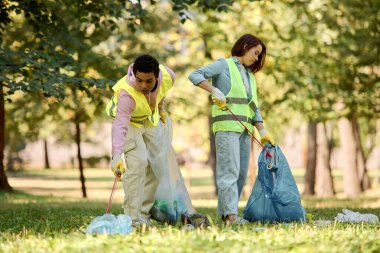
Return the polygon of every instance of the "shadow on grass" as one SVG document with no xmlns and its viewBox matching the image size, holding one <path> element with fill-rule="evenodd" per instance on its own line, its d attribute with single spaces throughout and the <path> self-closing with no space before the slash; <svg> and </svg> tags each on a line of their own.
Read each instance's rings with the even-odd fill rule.
<svg viewBox="0 0 380 253">
<path fill-rule="evenodd" d="M 302 196 L 302 202 L 304 206 L 312 208 L 336 208 L 340 209 L 345 208 L 362 208 L 367 205 L 370 204 L 379 202 L 379 198 L 375 197 L 363 196 L 350 199 L 348 198 L 338 198 L 334 197 L 328 198 L 321 198 L 306 196 Z"/>
<path fill-rule="evenodd" d="M 73 199 L 60 197 L 42 196 L 31 195 L 21 191 L 7 192 L 9 193 L 0 192 L 0 232 L 18 233 L 28 231 L 34 234 L 54 234 L 54 232 L 67 233 L 84 230 L 94 217 L 104 215 L 107 204 L 103 201 L 80 199 Z M 122 212 L 122 209 L 114 207 L 110 210 L 116 215 Z"/>
<path fill-rule="evenodd" d="M 50 174 L 38 173 L 32 172 L 34 173 L 29 173 L 26 171 L 18 171 L 16 172 L 8 172 L 7 174 L 9 178 L 28 179 L 36 179 L 57 180 L 67 180 L 78 181 L 79 179 L 79 175 L 75 176 L 66 176 Z M 106 182 L 113 181 L 112 175 L 107 174 L 103 177 L 94 177 L 86 176 L 86 181 L 93 182 Z"/>
</svg>

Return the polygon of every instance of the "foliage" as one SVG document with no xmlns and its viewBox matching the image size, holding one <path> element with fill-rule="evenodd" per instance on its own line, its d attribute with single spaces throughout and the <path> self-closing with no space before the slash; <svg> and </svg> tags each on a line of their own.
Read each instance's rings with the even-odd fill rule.
<svg viewBox="0 0 380 253">
<path fill-rule="evenodd" d="M 74 53 L 70 47 L 66 47 L 65 42 L 70 41 L 71 37 L 66 25 L 62 20 L 59 15 L 43 3 L 39 3 L 36 1 L 22 1 L 17 4 L 9 2 L 9 9 L 7 13 L 9 17 L 17 13 L 19 14 L 7 28 L 2 30 L 3 38 L 2 42 L 0 64 L 2 71 L 2 78 L 0 81 L 6 86 L 5 95 L 12 95 L 15 91 L 20 90 L 29 93 L 33 93 L 42 94 L 47 97 L 56 97 L 60 99 L 64 98 L 64 85 L 71 84 L 79 85 L 80 89 L 86 90 L 86 86 L 100 86 L 104 85 L 105 80 L 97 80 L 93 78 L 79 77 L 73 76 L 71 72 L 77 72 L 83 67 L 76 61 Z M 58 7 L 65 9 L 63 5 Z"/>
<path fill-rule="evenodd" d="M 90 126 L 92 122 L 102 120 L 104 99 L 111 97 L 110 86 L 126 73 L 126 67 L 141 53 L 151 53 L 163 63 L 175 70 L 177 77 L 175 86 L 167 99 L 167 105 L 174 122 L 197 125 L 197 129 L 205 129 L 206 121 L 198 125 L 209 113 L 207 94 L 193 87 L 186 78 L 192 70 L 222 57 L 228 57 L 230 48 L 237 38 L 244 33 L 252 33 L 263 39 L 268 48 L 266 66 L 257 76 L 260 106 L 267 128 L 280 140 L 284 130 L 292 127 L 301 128 L 303 120 L 324 121 L 352 115 L 359 117 L 366 152 L 373 150 L 379 94 L 379 1 L 338 1 L 334 0 L 312 1 L 287 1 L 283 2 L 242 0 L 238 1 L 223 0 L 149 1 L 134 0 L 104 1 L 70 0 L 64 1 L 36 0 L 7 0 L 0 3 L 0 73 L 0 82 L 4 87 L 6 96 L 7 140 L 13 139 L 34 140 L 41 134 L 39 130 L 43 124 L 53 126 L 52 119 L 56 122 L 60 140 L 71 140 L 70 121 L 80 123 L 81 127 Z M 200 141 L 195 146 L 203 146 L 208 136 L 206 131 L 201 130 L 194 134 L 186 132 Z M 185 127 L 195 133 L 193 127 Z M 44 131 L 45 136 L 52 131 Z"/>
<path fill-rule="evenodd" d="M 273 71 L 276 78 L 283 76 L 281 84 L 288 84 L 282 101 L 291 101 L 290 106 L 303 113 L 310 119 L 320 121 L 355 114 L 360 117 L 373 117 L 377 94 L 375 90 L 379 79 L 379 74 L 372 69 L 379 64 L 379 46 L 377 42 L 379 37 L 378 30 L 378 9 L 374 1 L 365 2 L 359 1 L 345 1 L 344 5 L 341 1 L 313 1 L 309 3 L 289 1 L 285 12 L 278 12 L 286 7 L 276 10 L 282 20 L 287 16 L 292 25 L 285 26 L 276 20 L 271 21 L 273 26 L 286 47 L 279 51 L 276 57 L 276 67 L 281 71 Z M 331 4 L 335 8 L 330 8 Z"/>
</svg>

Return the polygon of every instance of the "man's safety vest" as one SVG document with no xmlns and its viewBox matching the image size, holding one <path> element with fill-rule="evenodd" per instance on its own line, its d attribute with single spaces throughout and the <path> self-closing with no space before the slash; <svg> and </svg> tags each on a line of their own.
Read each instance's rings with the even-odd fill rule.
<svg viewBox="0 0 380 253">
<path fill-rule="evenodd" d="M 125 90 L 132 96 L 135 101 L 136 106 L 132 113 L 130 123 L 134 126 L 140 128 L 148 118 L 148 123 L 152 126 L 157 126 L 159 119 L 158 105 L 159 103 L 173 85 L 173 82 L 170 75 L 164 66 L 160 65 L 160 69 L 162 73 L 162 82 L 159 88 L 157 95 L 155 107 L 153 113 L 146 98 L 143 94 L 127 83 L 127 76 L 125 76 L 116 83 L 113 87 L 114 94 L 110 101 L 106 107 L 106 112 L 109 117 L 115 118 L 118 101 L 118 95 L 120 90 Z"/>
<path fill-rule="evenodd" d="M 251 131 L 253 130 L 253 118 L 255 114 L 256 106 L 258 106 L 257 97 L 256 82 L 255 78 L 251 72 L 249 72 L 249 77 L 250 87 L 252 92 L 252 96 L 251 100 L 248 100 L 247 93 L 239 70 L 232 58 L 226 59 L 229 68 L 231 88 L 229 92 L 226 96 L 227 102 L 227 106 L 247 128 Z M 225 110 L 220 110 L 214 103 L 212 106 L 212 122 L 213 132 L 215 133 L 218 131 L 241 132 L 245 129 L 236 121 L 229 111 Z"/>
</svg>

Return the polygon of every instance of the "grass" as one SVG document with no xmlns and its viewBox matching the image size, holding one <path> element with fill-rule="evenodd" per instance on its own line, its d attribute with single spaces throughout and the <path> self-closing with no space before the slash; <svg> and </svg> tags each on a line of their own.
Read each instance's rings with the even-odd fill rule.
<svg viewBox="0 0 380 253">
<path fill-rule="evenodd" d="M 288 252 L 380 252 L 380 223 L 374 224 L 359 223 L 355 224 L 343 224 L 334 222 L 325 226 L 316 226 L 312 221 L 317 220 L 333 220 L 343 207 L 363 213 L 372 213 L 380 216 L 379 204 L 375 204 L 373 208 L 369 208 L 370 204 L 378 203 L 378 195 L 364 195 L 354 200 L 341 198 L 320 199 L 316 198 L 303 198 L 303 203 L 311 221 L 307 223 L 287 223 L 269 224 L 253 223 L 243 227 L 225 226 L 216 215 L 216 199 L 195 199 L 193 202 L 198 212 L 209 215 L 213 223 L 212 227 L 203 230 L 183 231 L 180 225 L 172 226 L 158 224 L 152 229 L 144 231 L 134 231 L 128 235 L 100 235 L 92 236 L 85 233 L 86 228 L 93 218 L 104 214 L 111 184 L 112 178 L 106 178 L 104 183 L 100 179 L 105 171 L 88 171 L 89 182 L 94 182 L 93 186 L 106 184 L 104 193 L 107 197 L 103 198 L 83 199 L 76 197 L 64 197 L 55 195 L 53 191 L 55 187 L 49 186 L 50 195 L 46 196 L 32 195 L 19 190 L 12 193 L 0 193 L 0 252 L 133 252 Z M 54 171 L 22 172 L 27 176 L 28 180 L 54 178 L 56 187 L 69 178 L 78 179 L 69 170 L 54 174 Z M 111 213 L 116 214 L 121 213 L 121 198 L 116 198 L 112 206 Z M 11 176 L 11 182 L 22 179 L 19 173 L 18 178 Z M 246 201 L 242 200 L 239 205 L 242 212 Z M 31 184 L 28 189 L 32 192 L 33 187 L 43 187 Z"/>
</svg>

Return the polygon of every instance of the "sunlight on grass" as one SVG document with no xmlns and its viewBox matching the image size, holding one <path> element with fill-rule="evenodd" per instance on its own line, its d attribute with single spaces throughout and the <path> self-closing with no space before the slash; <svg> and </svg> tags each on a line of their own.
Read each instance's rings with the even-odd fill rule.
<svg viewBox="0 0 380 253">
<path fill-rule="evenodd" d="M 207 229 L 188 231 L 183 230 L 179 224 L 174 226 L 155 223 L 156 227 L 145 231 L 134 230 L 130 235 L 99 235 L 93 236 L 84 234 L 86 229 L 91 220 L 97 216 L 104 214 L 104 202 L 74 198 L 35 196 L 17 192 L 0 194 L 0 252 L 146 252 L 268 252 L 294 252 L 376 252 L 380 247 L 380 224 L 342 224 L 334 222 L 326 226 L 317 226 L 312 223 L 286 223 L 270 224 L 254 223 L 244 226 L 227 226 L 222 223 L 216 212 L 216 199 L 206 200 L 194 200 L 194 204 L 198 212 L 208 215 L 213 225 Z M 332 220 L 341 209 L 333 208 L 311 207 L 316 205 L 319 200 L 308 198 L 304 201 L 309 207 L 305 208 L 313 220 L 324 219 Z M 366 199 L 340 201 L 349 207 L 355 206 Z M 380 209 L 359 209 L 355 211 L 370 212 L 380 216 Z M 121 212 L 120 208 L 113 207 L 112 213 L 117 214 Z M 241 213 L 245 203 L 241 201 L 239 204 Z"/>
<path fill-rule="evenodd" d="M 93 218 L 104 214 L 112 185 L 113 178 L 109 171 L 98 169 L 85 169 L 88 199 L 81 198 L 79 175 L 76 170 L 24 170 L 10 175 L 10 181 L 17 191 L 13 193 L 0 193 L 0 252 L 135 252 L 285 252 L 380 252 L 380 224 L 344 224 L 333 222 L 329 225 L 321 226 L 314 225 L 313 221 L 320 220 L 334 221 L 335 216 L 344 208 L 363 213 L 372 213 L 380 216 L 380 188 L 375 188 L 354 199 L 346 199 L 339 193 L 333 198 L 302 197 L 302 203 L 307 212 L 309 221 L 305 223 L 284 223 L 272 224 L 252 223 L 242 227 L 224 225 L 217 213 L 217 200 L 214 193 L 210 170 L 196 170 L 188 171 L 189 178 L 185 178 L 185 182 L 190 183 L 189 190 L 193 198 L 193 204 L 198 212 L 208 216 L 212 224 L 208 229 L 188 231 L 183 230 L 180 224 L 173 226 L 155 223 L 155 227 L 146 231 L 134 231 L 127 236 L 86 235 L 85 230 Z M 123 195 L 122 184 L 118 184 L 110 213 L 117 214 L 123 213 L 121 206 Z M 241 215 L 248 199 L 250 190 L 239 201 L 239 215 Z M 293 171 L 296 178 L 303 179 L 303 169 Z M 302 182 L 298 182 L 298 187 L 302 186 Z M 341 178 L 338 172 L 336 178 Z"/>
</svg>

